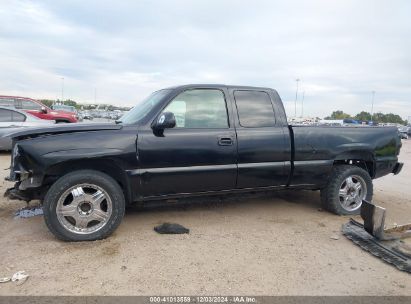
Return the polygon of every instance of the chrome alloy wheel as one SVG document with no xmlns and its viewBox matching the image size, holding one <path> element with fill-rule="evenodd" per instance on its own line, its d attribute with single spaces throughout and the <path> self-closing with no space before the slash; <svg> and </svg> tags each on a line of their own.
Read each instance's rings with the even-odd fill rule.
<svg viewBox="0 0 411 304">
<path fill-rule="evenodd" d="M 56 209 L 57 218 L 61 225 L 70 232 L 78 234 L 91 234 L 103 228 L 107 223 L 112 213 L 112 200 L 104 189 L 94 184 L 78 184 L 66 190 L 62 195 L 58 201 Z"/>
<path fill-rule="evenodd" d="M 367 194 L 367 187 L 365 182 L 363 178 L 357 175 L 353 175 L 347 177 L 342 183 L 340 187 L 339 193 L 339 197 L 340 203 L 343 208 L 348 211 L 354 211 L 360 208 L 362 203 L 362 200 L 366 198 Z"/>
</svg>

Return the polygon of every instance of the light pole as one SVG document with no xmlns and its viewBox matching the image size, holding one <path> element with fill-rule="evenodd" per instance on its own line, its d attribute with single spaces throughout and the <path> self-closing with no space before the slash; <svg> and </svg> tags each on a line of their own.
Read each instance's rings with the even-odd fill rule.
<svg viewBox="0 0 411 304">
<path fill-rule="evenodd" d="M 295 117 L 297 117 L 297 103 L 298 89 L 298 85 L 300 80 L 298 77 L 296 80 L 296 88 L 295 103 Z"/>
<path fill-rule="evenodd" d="M 371 120 L 373 120 L 374 101 L 375 95 L 375 91 L 372 91 L 372 99 L 371 114 Z"/>
<path fill-rule="evenodd" d="M 61 99 L 63 104 L 64 104 L 64 100 L 63 102 L 64 98 L 64 77 L 61 77 L 62 82 L 61 95 Z"/>
<path fill-rule="evenodd" d="M 304 105 L 305 91 L 303 91 L 302 102 L 301 114 L 301 118 L 303 118 L 304 114 L 304 107 L 303 109 Z"/>
</svg>

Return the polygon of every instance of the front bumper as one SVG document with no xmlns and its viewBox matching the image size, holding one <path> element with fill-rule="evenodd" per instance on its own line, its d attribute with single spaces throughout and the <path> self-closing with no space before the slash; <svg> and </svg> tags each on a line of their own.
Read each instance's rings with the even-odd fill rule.
<svg viewBox="0 0 411 304">
<path fill-rule="evenodd" d="M 26 170 L 25 165 L 26 160 L 22 154 L 20 153 L 19 148 L 17 144 L 15 144 L 12 151 L 12 157 L 9 176 L 5 178 L 7 181 L 16 182 L 15 188 L 23 191 L 32 188 L 37 188 L 41 186 L 43 181 L 44 176 L 40 172 L 40 174 L 36 173 L 32 170 Z"/>
<path fill-rule="evenodd" d="M 396 175 L 400 173 L 402 169 L 404 164 L 399 162 L 397 163 L 396 163 L 392 171 L 393 174 Z"/>
<path fill-rule="evenodd" d="M 32 200 L 32 198 L 29 194 L 28 192 L 25 192 L 18 189 L 18 185 L 17 187 L 15 186 L 16 187 L 8 188 L 4 194 L 4 197 L 6 197 L 10 199 L 11 200 L 22 200 L 28 202 Z"/>
</svg>

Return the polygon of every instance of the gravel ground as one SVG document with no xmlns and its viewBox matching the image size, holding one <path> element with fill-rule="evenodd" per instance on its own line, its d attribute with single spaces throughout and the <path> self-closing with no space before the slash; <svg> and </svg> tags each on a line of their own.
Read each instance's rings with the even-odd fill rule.
<svg viewBox="0 0 411 304">
<path fill-rule="evenodd" d="M 26 204 L 0 198 L 0 277 L 9 276 L 20 270 L 24 270 L 31 276 L 24 284 L 0 283 L 0 295 L 242 295 L 411 295 L 411 275 L 402 272 L 365 252 L 341 235 L 341 225 L 348 221 L 348 217 L 335 216 L 319 209 L 319 192 L 305 191 L 283 191 L 264 195 L 204 199 L 197 199 L 195 204 L 128 210 L 121 226 L 110 238 L 102 241 L 83 243 L 66 243 L 56 240 L 46 227 L 41 216 L 23 219 L 14 217 L 14 212 Z M 400 158 L 405 162 L 403 172 L 395 177 L 391 175 L 375 181 L 375 191 L 374 202 L 388 208 L 388 223 L 403 223 L 411 221 L 411 140 L 404 142 Z M 190 235 L 159 235 L 153 231 L 153 226 L 166 221 L 179 223 L 190 229 Z M 10 154 L 0 154 L 0 168 L 7 169 L 10 162 Z M 8 171 L 1 169 L 0 176 L 1 193 L 11 185 L 3 180 Z"/>
</svg>

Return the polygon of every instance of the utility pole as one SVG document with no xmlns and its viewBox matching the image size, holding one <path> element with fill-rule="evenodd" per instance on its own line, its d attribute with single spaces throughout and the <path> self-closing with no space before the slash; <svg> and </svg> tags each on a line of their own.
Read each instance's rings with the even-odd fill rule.
<svg viewBox="0 0 411 304">
<path fill-rule="evenodd" d="M 301 118 L 303 118 L 304 114 L 304 105 L 305 91 L 303 91 L 302 102 L 301 114 Z"/>
<path fill-rule="evenodd" d="M 95 87 L 94 92 L 94 102 L 96 105 L 96 102 L 97 90 Z"/>
<path fill-rule="evenodd" d="M 371 114 L 371 120 L 373 120 L 374 103 L 375 93 L 375 91 L 372 91 L 372 99 Z"/>
<path fill-rule="evenodd" d="M 300 79 L 298 77 L 296 80 L 296 88 L 295 103 L 295 116 L 293 117 L 297 117 L 297 103 L 298 91 L 298 87 Z"/>
<path fill-rule="evenodd" d="M 61 77 L 62 83 L 61 94 L 61 98 L 62 104 L 64 104 L 64 100 L 63 102 L 64 98 L 64 77 Z"/>
</svg>

